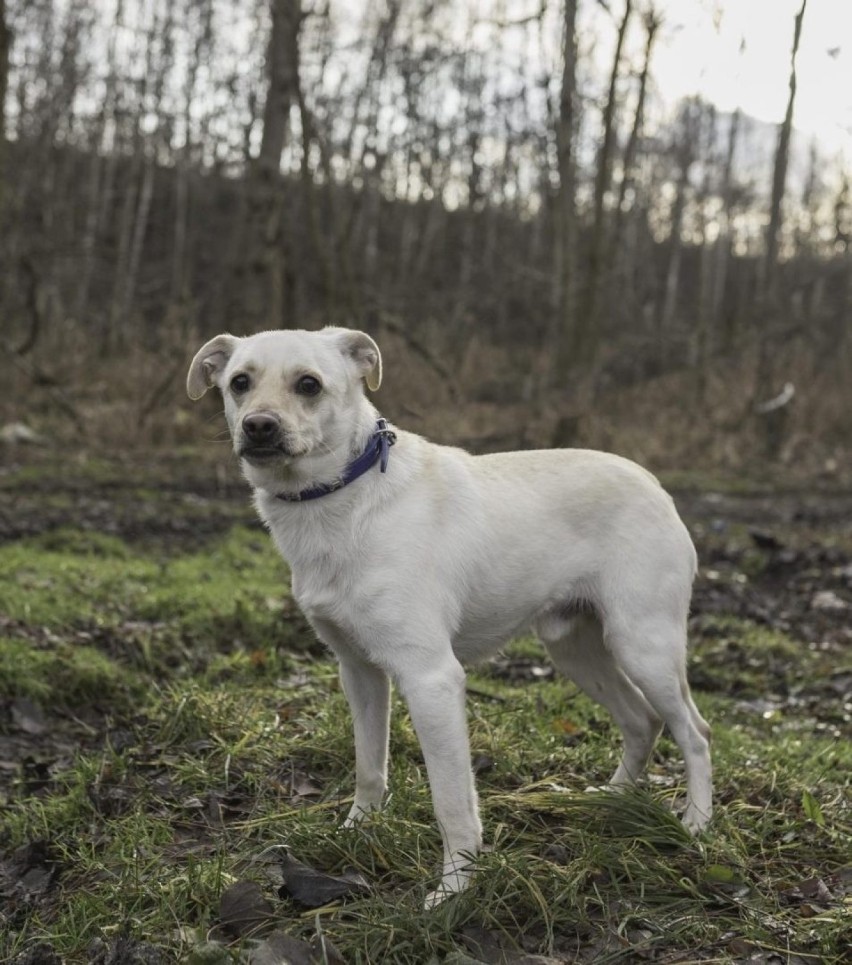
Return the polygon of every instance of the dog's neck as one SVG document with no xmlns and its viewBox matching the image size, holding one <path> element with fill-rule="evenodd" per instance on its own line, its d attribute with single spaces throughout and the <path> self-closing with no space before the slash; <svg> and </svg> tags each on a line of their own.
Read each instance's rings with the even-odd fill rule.
<svg viewBox="0 0 852 965">
<path fill-rule="evenodd" d="M 288 491 L 280 491 L 275 494 L 277 499 L 286 502 L 308 502 L 328 496 L 351 484 L 373 468 L 378 461 L 382 475 L 386 472 L 391 446 L 396 442 L 396 434 L 392 431 L 384 418 L 378 418 L 374 431 L 362 452 L 348 463 L 339 477 L 333 482 L 310 486 L 295 493 Z"/>
<path fill-rule="evenodd" d="M 330 486 L 340 479 L 352 460 L 362 454 L 375 430 L 378 413 L 374 406 L 362 395 L 359 405 L 349 410 L 351 418 L 347 420 L 337 419 L 329 428 L 326 439 L 320 447 L 308 454 L 276 467 L 253 466 L 245 460 L 240 460 L 243 473 L 250 485 L 260 494 L 272 496 L 295 494 L 315 487 Z"/>
</svg>

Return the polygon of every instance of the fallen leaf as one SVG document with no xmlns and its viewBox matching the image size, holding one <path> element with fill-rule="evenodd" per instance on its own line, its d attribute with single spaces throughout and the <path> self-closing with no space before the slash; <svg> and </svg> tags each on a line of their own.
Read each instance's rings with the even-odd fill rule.
<svg viewBox="0 0 852 965">
<path fill-rule="evenodd" d="M 62 965 L 62 959 L 49 943 L 40 942 L 39 943 L 12 959 L 12 965 Z"/>
<path fill-rule="evenodd" d="M 18 698 L 12 702 L 11 709 L 12 721 L 17 729 L 33 736 L 43 735 L 48 729 L 47 720 L 40 706 L 27 698 Z"/>
<path fill-rule="evenodd" d="M 309 908 L 317 908 L 350 894 L 363 894 L 369 891 L 369 884 L 361 874 L 353 870 L 347 871 L 337 876 L 322 872 L 299 861 L 286 853 L 281 860 L 281 871 L 284 882 L 279 893 L 282 897 L 288 896 L 298 903 Z"/>
<path fill-rule="evenodd" d="M 227 931 L 239 937 L 260 932 L 272 924 L 274 912 L 273 906 L 263 894 L 259 885 L 251 881 L 239 881 L 225 889 L 220 898 L 219 917 L 222 927 Z"/>
<path fill-rule="evenodd" d="M 0 896 L 11 898 L 23 898 L 28 901 L 44 894 L 49 890 L 55 879 L 58 871 L 58 863 L 54 860 L 51 843 L 45 840 L 37 840 L 16 848 L 9 860 L 0 864 Z"/>
<path fill-rule="evenodd" d="M 496 762 L 490 755 L 484 754 L 478 754 L 473 757 L 472 764 L 473 773 L 476 775 L 492 770 L 496 766 Z"/>
<path fill-rule="evenodd" d="M 325 939 L 315 940 L 310 943 L 297 939 L 282 932 L 276 931 L 248 955 L 247 965 L 345 965 L 344 959 L 333 945 Z"/>
<path fill-rule="evenodd" d="M 210 941 L 206 941 L 195 946 L 186 961 L 186 965 L 232 965 L 233 960 L 225 947 L 221 943 Z"/>
<path fill-rule="evenodd" d="M 97 781 L 87 786 L 87 794 L 91 803 L 97 812 L 106 817 L 115 817 L 126 813 L 132 804 L 136 801 L 138 794 L 136 790 L 117 784 L 110 784 Z"/>
<path fill-rule="evenodd" d="M 798 884 L 781 892 L 782 896 L 789 902 L 814 902 L 821 905 L 828 905 L 834 900 L 831 892 L 825 882 L 820 878 L 812 878 L 804 880 Z"/>
<path fill-rule="evenodd" d="M 89 965 L 166 965 L 166 959 L 163 953 L 156 947 L 146 942 L 138 940 L 125 933 L 121 933 L 109 943 L 98 937 L 92 942 L 87 951 Z"/>
</svg>

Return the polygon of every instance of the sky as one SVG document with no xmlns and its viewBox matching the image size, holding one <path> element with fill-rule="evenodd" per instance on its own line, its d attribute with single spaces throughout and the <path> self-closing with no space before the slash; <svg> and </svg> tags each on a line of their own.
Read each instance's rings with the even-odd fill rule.
<svg viewBox="0 0 852 965">
<path fill-rule="evenodd" d="M 633 0 L 638 14 L 651 4 L 664 15 L 652 66 L 653 105 L 649 105 L 647 128 L 669 121 L 680 98 L 697 93 L 724 113 L 740 108 L 744 113 L 769 124 L 780 123 L 786 108 L 794 19 L 802 0 Z M 808 0 L 798 59 L 798 88 L 794 124 L 799 135 L 793 143 L 792 177 L 801 177 L 811 139 L 815 139 L 826 168 L 835 173 L 852 168 L 852 0 Z M 559 76 L 562 0 L 446 0 L 434 3 L 432 17 L 443 22 L 443 34 L 469 50 L 484 52 L 492 63 L 517 61 L 515 69 L 530 79 L 547 70 L 556 83 Z M 579 0 L 578 34 L 583 82 L 592 102 L 600 103 L 605 91 L 617 26 L 625 0 Z M 266 45 L 250 12 L 254 3 L 268 0 L 214 0 L 222 68 L 259 77 Z M 138 28 L 150 19 L 150 10 L 173 0 L 94 0 L 101 28 L 93 37 L 102 64 L 106 63 L 106 41 L 119 1 L 124 12 L 123 41 L 135 51 L 138 70 L 144 69 Z M 330 0 L 343 64 L 357 45 L 373 30 L 376 14 L 385 10 L 388 0 Z M 641 18 L 634 15 L 625 50 L 632 70 L 637 70 L 644 42 Z M 526 25 L 512 30 L 497 29 L 498 22 L 528 24 L 545 4 L 546 14 L 542 32 Z M 218 95 L 227 98 L 211 123 L 227 126 L 232 96 L 226 91 Z M 402 19 L 411 10 L 415 29 L 425 4 L 402 1 Z M 768 129 L 762 139 L 762 155 L 771 156 L 774 134 Z M 54 0 L 60 12 L 72 0 Z M 181 0 L 180 9 L 192 8 L 193 0 Z M 501 50 L 492 61 L 495 43 Z M 302 0 L 307 9 L 313 0 Z"/>
<path fill-rule="evenodd" d="M 664 96 L 675 98 L 697 92 L 725 112 L 739 108 L 757 119 L 775 123 L 780 122 L 786 109 L 794 19 L 802 0 L 656 0 L 665 15 L 665 26 L 655 58 L 654 72 L 658 88 Z M 793 125 L 803 134 L 816 137 L 829 152 L 842 152 L 852 160 L 852 0 L 808 0 L 797 61 L 798 83 Z M 620 4 L 615 0 L 613 8 L 620 12 Z"/>
</svg>

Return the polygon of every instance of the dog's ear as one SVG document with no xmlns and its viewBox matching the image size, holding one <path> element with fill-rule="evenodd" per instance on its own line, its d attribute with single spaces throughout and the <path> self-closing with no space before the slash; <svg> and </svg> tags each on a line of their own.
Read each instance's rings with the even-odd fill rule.
<svg viewBox="0 0 852 965">
<path fill-rule="evenodd" d="M 352 330 L 338 329 L 340 342 L 343 352 L 354 360 L 362 377 L 366 380 L 367 387 L 374 392 L 379 389 L 382 379 L 382 361 L 380 351 L 375 341 L 364 332 Z"/>
<path fill-rule="evenodd" d="M 208 388 L 215 383 L 215 375 L 224 368 L 233 351 L 238 339 L 230 334 L 221 334 L 208 341 L 196 354 L 190 366 L 187 378 L 187 393 L 192 400 L 198 400 L 204 395 Z"/>
</svg>

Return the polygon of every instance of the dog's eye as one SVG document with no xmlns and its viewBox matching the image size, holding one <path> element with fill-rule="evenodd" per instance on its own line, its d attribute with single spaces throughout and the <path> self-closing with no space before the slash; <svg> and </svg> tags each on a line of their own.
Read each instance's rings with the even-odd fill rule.
<svg viewBox="0 0 852 965">
<path fill-rule="evenodd" d="M 315 396 L 319 394 L 322 389 L 322 384 L 318 379 L 312 376 L 307 375 L 300 378 L 297 382 L 295 387 L 297 393 L 308 396 Z"/>
<path fill-rule="evenodd" d="M 250 380 L 247 374 L 238 374 L 231 379 L 230 386 L 231 390 L 236 394 L 244 394 L 250 387 Z"/>
</svg>

